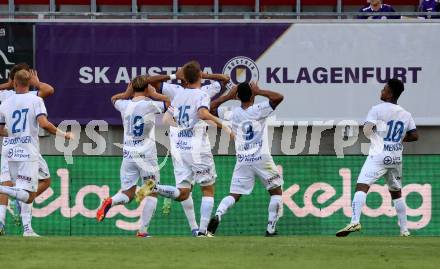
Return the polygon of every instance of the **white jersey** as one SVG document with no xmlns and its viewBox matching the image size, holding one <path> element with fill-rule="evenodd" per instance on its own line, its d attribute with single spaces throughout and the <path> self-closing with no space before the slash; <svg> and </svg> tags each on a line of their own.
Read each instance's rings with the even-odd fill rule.
<svg viewBox="0 0 440 269">
<path fill-rule="evenodd" d="M 3 90 L 1 91 L 0 92 L 0 104 L 1 104 L 6 100 L 12 96 L 14 96 L 16 94 L 15 90 Z M 29 91 L 29 93 L 34 95 L 37 96 L 38 96 L 38 91 Z M 6 137 L 3 137 L 2 142 L 2 144 L 5 138 Z M 7 163 L 6 161 L 5 163 Z"/>
<path fill-rule="evenodd" d="M 176 95 L 185 89 L 181 86 L 176 84 L 162 83 L 161 86 L 160 92 L 170 98 L 171 102 Z M 212 83 L 201 87 L 201 91 L 206 93 L 211 98 L 220 93 L 221 89 L 221 84 L 216 81 Z M 179 141 L 178 136 L 179 128 L 177 128 L 170 126 L 170 137 L 172 146 L 179 145 Z M 204 151 L 210 150 L 210 144 L 208 139 L 207 143 L 204 143 Z"/>
<path fill-rule="evenodd" d="M 6 124 L 8 131 L 8 137 L 4 138 L 2 152 L 8 161 L 37 161 L 40 155 L 39 148 L 39 142 L 38 133 L 39 129 L 37 119 L 40 115 L 47 115 L 46 108 L 42 99 L 34 94 L 30 93 L 26 93 L 24 94 L 13 94 L 0 104 L 0 124 Z"/>
<path fill-rule="evenodd" d="M 234 107 L 231 114 L 227 107 L 219 109 L 219 117 L 226 120 L 230 120 L 232 123 L 232 130 L 236 136 L 235 139 L 235 146 L 237 159 L 237 163 L 248 164 L 252 164 L 260 162 L 264 162 L 271 158 L 268 142 L 267 126 L 266 122 L 267 118 L 274 110 L 268 101 L 255 104 L 245 109 L 238 107 Z"/>
<path fill-rule="evenodd" d="M 163 94 L 168 97 L 169 97 L 171 101 L 172 101 L 177 94 L 178 93 L 185 89 L 181 86 L 176 84 L 165 83 L 162 83 L 160 88 L 159 93 Z M 201 87 L 201 91 L 202 91 L 208 94 L 211 99 L 213 97 L 220 93 L 221 89 L 221 85 L 217 80 L 212 83 Z"/>
<path fill-rule="evenodd" d="M 155 141 L 155 114 L 163 113 L 166 108 L 164 102 L 150 101 L 144 99 L 139 100 L 117 100 L 114 105 L 117 110 L 121 112 L 121 116 L 123 121 L 124 135 L 123 158 L 128 161 L 134 161 L 138 158 L 143 159 L 157 159 L 157 153 Z"/>
<path fill-rule="evenodd" d="M 411 114 L 401 107 L 401 106 L 387 102 L 386 102 L 373 106 L 368 113 L 366 121 L 372 123 L 376 126 L 374 132 L 371 137 L 371 144 L 369 154 L 371 156 L 379 156 L 379 158 L 384 158 L 383 162 L 386 165 L 400 164 L 402 155 L 403 147 L 402 143 L 406 133 L 412 132 L 416 130 L 416 126 Z"/>
<path fill-rule="evenodd" d="M 0 90 L 0 104 L 2 103 L 10 97 L 16 94 L 15 90 Z M 29 91 L 29 93 L 33 95 L 38 96 L 38 91 Z"/>
<path fill-rule="evenodd" d="M 198 111 L 202 108 L 206 108 L 209 109 L 210 101 L 209 95 L 199 89 L 184 89 L 176 94 L 172 101 L 171 106 L 172 108 L 168 111 L 173 115 L 178 127 L 170 133 L 171 142 L 174 149 L 181 151 L 210 152 L 210 145 L 208 136 L 206 130 L 207 124 L 201 120 L 198 115 Z"/>
</svg>

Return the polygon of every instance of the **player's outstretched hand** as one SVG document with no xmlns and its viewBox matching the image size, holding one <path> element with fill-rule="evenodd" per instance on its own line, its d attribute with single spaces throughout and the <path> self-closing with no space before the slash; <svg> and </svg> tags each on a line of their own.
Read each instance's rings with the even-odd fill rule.
<svg viewBox="0 0 440 269">
<path fill-rule="evenodd" d="M 124 91 L 130 96 L 134 93 L 131 81 L 127 86 L 126 90 Z"/>
<path fill-rule="evenodd" d="M 230 91 L 229 91 L 227 95 L 229 97 L 227 98 L 231 100 L 233 99 L 237 99 L 237 95 L 238 87 L 237 85 L 234 85 Z"/>
<path fill-rule="evenodd" d="M 64 137 L 65 137 L 66 140 L 71 140 L 75 139 L 75 137 L 73 133 L 71 132 L 66 132 Z"/>
<path fill-rule="evenodd" d="M 177 79 L 180 80 L 184 80 L 183 68 L 179 68 L 175 74 Z"/>
<path fill-rule="evenodd" d="M 253 81 L 248 84 L 250 85 L 253 95 L 259 95 L 259 94 L 261 90 L 259 87 L 257 82 L 255 81 Z"/>
<path fill-rule="evenodd" d="M 31 77 L 30 84 L 35 87 L 37 87 L 38 86 L 40 82 L 39 80 L 37 71 L 33 69 L 30 70 Z"/>
</svg>

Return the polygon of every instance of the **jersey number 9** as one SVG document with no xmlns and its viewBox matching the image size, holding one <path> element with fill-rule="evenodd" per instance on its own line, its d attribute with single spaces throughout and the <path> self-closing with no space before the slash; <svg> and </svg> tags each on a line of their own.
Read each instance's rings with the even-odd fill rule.
<svg viewBox="0 0 440 269">
<path fill-rule="evenodd" d="M 126 120 L 128 123 L 128 129 L 127 131 L 129 135 L 132 135 L 136 137 L 142 136 L 144 132 L 144 124 L 143 117 L 138 115 L 138 116 L 131 117 L 133 116 L 128 116 L 127 115 Z"/>
</svg>

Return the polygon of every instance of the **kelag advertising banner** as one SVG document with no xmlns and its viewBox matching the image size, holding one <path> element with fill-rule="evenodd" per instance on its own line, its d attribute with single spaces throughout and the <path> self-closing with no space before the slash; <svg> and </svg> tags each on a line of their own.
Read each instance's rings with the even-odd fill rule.
<svg viewBox="0 0 440 269">
<path fill-rule="evenodd" d="M 285 100 L 276 111 L 276 118 L 288 125 L 300 121 L 356 120 L 362 122 L 370 107 L 379 102 L 380 91 L 388 78 L 397 77 L 405 82 L 406 90 L 399 102 L 412 113 L 418 125 L 440 124 L 440 112 L 436 103 L 440 96 L 437 85 L 440 57 L 440 23 L 396 23 L 310 23 L 288 24 L 269 23 L 245 24 L 186 23 L 142 24 L 36 24 L 36 62 L 40 74 L 56 87 L 56 94 L 46 102 L 52 120 L 76 119 L 82 123 L 95 119 L 103 119 L 112 124 L 121 124 L 118 113 L 113 109 L 109 101 L 111 95 L 124 89 L 130 79 L 139 74 L 171 74 L 188 60 L 198 59 L 206 72 L 220 72 L 230 75 L 234 83 L 258 79 L 261 86 L 283 92 Z"/>
<path fill-rule="evenodd" d="M 32 66 L 33 64 L 33 24 L 29 23 L 0 23 L 0 83 L 7 82 L 10 69 L 17 63 L 25 62 Z"/>
<path fill-rule="evenodd" d="M 101 200 L 116 193 L 120 189 L 119 172 L 122 157 L 75 157 L 72 165 L 66 165 L 64 158 L 60 156 L 45 157 L 49 165 L 52 176 L 52 186 L 34 202 L 33 223 L 34 230 L 42 235 L 133 235 L 139 227 L 139 220 L 144 204 L 137 205 L 134 201 L 127 206 L 117 205 L 110 210 L 105 221 L 98 224 L 95 217 Z M 283 215 L 278 225 L 280 235 L 332 235 L 350 221 L 351 201 L 357 177 L 365 158 L 364 156 L 350 156 L 340 159 L 333 156 L 279 156 L 273 158 L 284 176 Z M 413 235 L 440 235 L 440 156 L 433 155 L 411 156 L 404 157 L 403 184 L 403 195 L 407 202 L 408 226 Z M 266 228 L 269 196 L 261 184 L 257 183 L 251 195 L 245 196 L 222 218 L 222 222 L 218 231 L 218 235 L 263 235 Z M 371 187 L 361 219 L 362 227 L 362 234 L 375 235 L 399 235 L 396 213 L 387 187 L 382 179 Z M 148 231 L 154 235 L 190 235 L 190 229 L 180 204 L 172 201 L 171 212 L 167 215 L 163 213 L 163 199 L 159 198 L 158 206 Z M 216 182 L 215 208 L 228 193 L 231 176 L 235 162 L 235 156 L 216 156 L 215 161 L 218 178 Z M 159 158 L 166 164 L 161 170 L 161 183 L 174 184 L 173 168 L 170 159 Z M 193 193 L 196 215 L 199 215 L 200 191 L 197 186 Z M 8 234 L 17 234 L 22 231 L 13 225 L 12 218 L 8 216 L 7 230 Z"/>
</svg>

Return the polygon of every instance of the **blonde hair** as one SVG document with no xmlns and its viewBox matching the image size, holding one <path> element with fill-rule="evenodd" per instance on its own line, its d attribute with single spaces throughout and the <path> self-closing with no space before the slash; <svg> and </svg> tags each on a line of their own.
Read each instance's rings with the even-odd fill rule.
<svg viewBox="0 0 440 269">
<path fill-rule="evenodd" d="M 29 71 L 25 70 L 21 70 L 17 72 L 16 72 L 14 76 L 14 82 L 17 83 L 18 86 L 27 87 L 30 85 L 31 75 L 31 74 Z"/>
<path fill-rule="evenodd" d="M 132 86 L 134 91 L 137 92 L 141 92 L 145 90 L 148 86 L 147 76 L 143 75 L 135 77 L 132 81 Z"/>
</svg>

